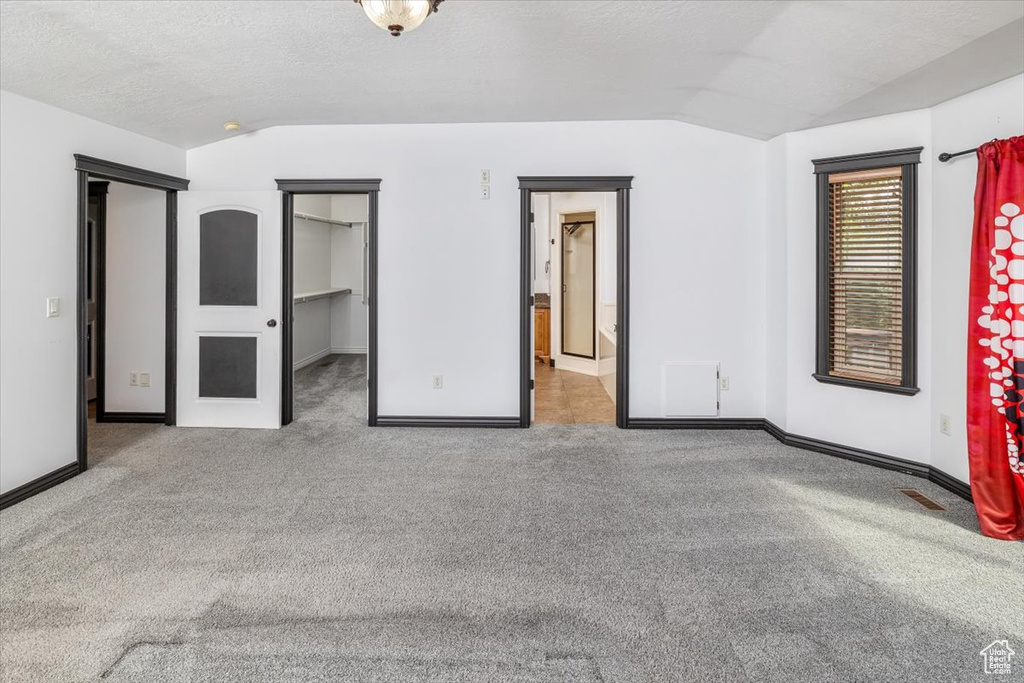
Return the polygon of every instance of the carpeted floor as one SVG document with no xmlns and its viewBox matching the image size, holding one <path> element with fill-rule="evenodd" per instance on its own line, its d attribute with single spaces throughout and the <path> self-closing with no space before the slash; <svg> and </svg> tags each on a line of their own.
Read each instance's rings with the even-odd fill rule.
<svg viewBox="0 0 1024 683">
<path fill-rule="evenodd" d="M 299 373 L 296 423 L 278 432 L 101 425 L 93 431 L 93 468 L 81 476 L 0 513 L 0 670 L 5 681 L 356 681 L 419 682 L 818 681 L 984 681 L 980 651 L 995 639 L 1007 639 L 1018 654 L 1015 674 L 1024 672 L 1024 546 L 982 538 L 969 504 L 922 480 L 783 446 L 760 431 L 621 431 L 609 426 L 538 426 L 528 430 L 369 429 L 362 426 L 364 393 L 361 357 L 337 357 Z M 949 508 L 934 513 L 896 491 L 898 486 L 916 487 Z"/>
</svg>

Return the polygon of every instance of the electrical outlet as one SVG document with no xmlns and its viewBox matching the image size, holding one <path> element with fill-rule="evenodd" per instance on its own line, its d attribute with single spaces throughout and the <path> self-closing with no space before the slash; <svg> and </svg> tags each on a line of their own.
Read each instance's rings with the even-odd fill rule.
<svg viewBox="0 0 1024 683">
<path fill-rule="evenodd" d="M 490 200 L 490 189 L 489 184 L 481 184 L 480 189 L 480 198 L 483 200 Z"/>
<path fill-rule="evenodd" d="M 944 414 L 940 414 L 939 419 L 939 427 L 940 433 L 948 436 L 951 435 L 950 418 L 949 416 Z"/>
<path fill-rule="evenodd" d="M 487 169 L 482 169 L 480 173 L 480 180 L 481 184 L 489 184 L 490 180 L 490 171 Z"/>
<path fill-rule="evenodd" d="M 130 371 L 130 380 L 129 382 L 130 386 L 139 386 L 139 373 L 136 371 Z"/>
<path fill-rule="evenodd" d="M 720 377 L 720 389 L 723 391 L 729 391 L 730 387 L 729 377 Z"/>
<path fill-rule="evenodd" d="M 139 381 L 139 386 L 144 387 L 151 387 L 151 373 L 147 372 L 140 372 L 138 377 Z"/>
<path fill-rule="evenodd" d="M 433 375 L 433 389 L 443 389 L 443 375 Z"/>
</svg>

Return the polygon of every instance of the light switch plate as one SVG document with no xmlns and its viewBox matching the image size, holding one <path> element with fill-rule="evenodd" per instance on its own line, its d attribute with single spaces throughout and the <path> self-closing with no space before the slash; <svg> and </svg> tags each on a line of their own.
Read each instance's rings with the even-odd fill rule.
<svg viewBox="0 0 1024 683">
<path fill-rule="evenodd" d="M 480 180 L 481 184 L 489 184 L 490 180 L 490 171 L 487 169 L 482 169 L 480 175 Z"/>
<path fill-rule="evenodd" d="M 139 386 L 139 373 L 136 371 L 130 371 L 130 378 L 129 382 L 130 386 Z"/>
<path fill-rule="evenodd" d="M 51 297 L 46 299 L 46 316 L 47 318 L 60 316 L 60 297 Z"/>
<path fill-rule="evenodd" d="M 139 386 L 144 387 L 149 387 L 151 384 L 151 374 L 148 372 L 140 372 L 138 376 L 139 380 Z"/>
</svg>

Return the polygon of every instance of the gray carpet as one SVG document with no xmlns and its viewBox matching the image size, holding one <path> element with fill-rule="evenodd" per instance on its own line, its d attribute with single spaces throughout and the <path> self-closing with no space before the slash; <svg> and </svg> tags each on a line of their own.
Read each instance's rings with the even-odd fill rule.
<svg viewBox="0 0 1024 683">
<path fill-rule="evenodd" d="M 7 681 L 512 681 L 985 681 L 979 651 L 995 639 L 1008 639 L 1019 654 L 1014 674 L 1024 673 L 1024 546 L 982 538 L 969 504 L 922 480 L 783 446 L 761 432 L 623 431 L 601 426 L 549 426 L 523 430 L 422 430 L 362 427 L 365 401 L 361 357 L 336 357 L 298 373 L 297 422 L 277 432 L 100 425 L 93 430 L 93 468 L 84 475 L 0 513 L 0 670 Z M 896 491 L 899 486 L 914 486 L 949 508 L 933 513 Z"/>
</svg>

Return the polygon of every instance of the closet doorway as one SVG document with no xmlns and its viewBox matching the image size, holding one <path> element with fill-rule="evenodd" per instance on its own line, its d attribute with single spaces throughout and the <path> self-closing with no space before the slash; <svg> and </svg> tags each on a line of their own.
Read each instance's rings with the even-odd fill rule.
<svg viewBox="0 0 1024 683">
<path fill-rule="evenodd" d="M 376 424 L 376 327 L 375 304 L 377 196 L 380 180 L 278 180 L 278 186 L 283 192 L 283 242 L 282 383 L 281 422 L 285 426 L 295 419 L 322 419 L 337 424 Z"/>
<path fill-rule="evenodd" d="M 521 311 L 520 427 L 528 427 L 532 423 L 576 424 L 613 424 L 626 428 L 628 420 L 628 267 L 629 193 L 632 177 L 520 177 L 521 203 Z"/>
</svg>

